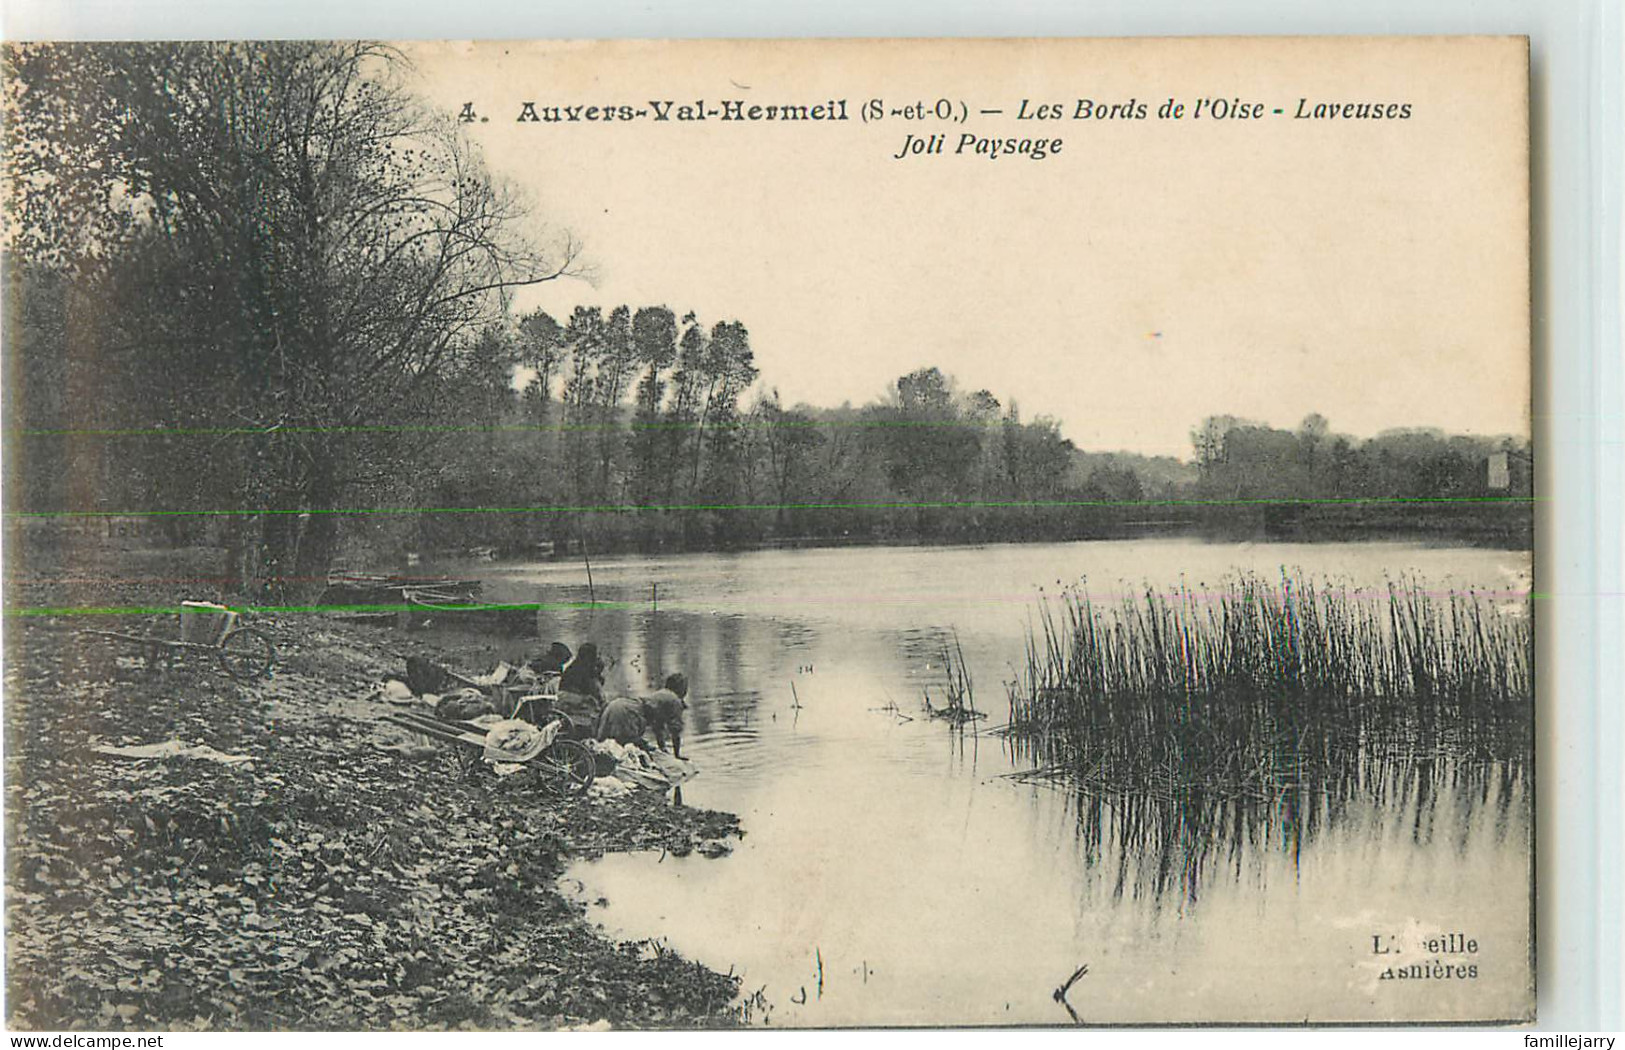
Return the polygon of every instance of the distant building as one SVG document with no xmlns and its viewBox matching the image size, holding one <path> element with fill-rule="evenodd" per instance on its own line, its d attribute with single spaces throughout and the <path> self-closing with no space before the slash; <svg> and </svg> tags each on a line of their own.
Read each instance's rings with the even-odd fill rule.
<svg viewBox="0 0 1625 1050">
<path fill-rule="evenodd" d="M 1487 477 L 1486 482 L 1487 488 L 1493 491 L 1504 491 L 1509 489 L 1511 484 L 1511 473 L 1508 453 L 1504 450 L 1490 454 L 1487 461 Z"/>
</svg>

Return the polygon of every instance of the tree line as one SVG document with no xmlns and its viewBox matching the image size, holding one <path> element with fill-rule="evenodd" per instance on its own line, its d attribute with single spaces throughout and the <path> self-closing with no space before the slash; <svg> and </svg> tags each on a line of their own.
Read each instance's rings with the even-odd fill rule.
<svg viewBox="0 0 1625 1050">
<path fill-rule="evenodd" d="M 1515 547 L 1532 546 L 1533 451 L 1529 440 L 1509 436 L 1454 435 L 1430 428 L 1400 428 L 1364 440 L 1333 432 L 1326 418 L 1311 412 L 1294 430 L 1282 429 L 1230 416 L 1210 416 L 1191 432 L 1196 478 L 1187 489 L 1196 503 L 1191 516 L 1210 532 L 1230 535 L 1260 530 L 1266 535 L 1312 539 L 1393 535 L 1420 535 Z"/>
<path fill-rule="evenodd" d="M 514 316 L 514 291 L 576 274 L 579 245 L 530 214 L 524 200 L 488 170 L 454 118 L 420 104 L 399 56 L 383 45 L 286 43 L 8 45 L 4 57 L 7 475 L 8 510 L 154 514 L 174 540 L 223 546 L 228 575 L 261 594 L 320 580 L 346 541 L 362 552 L 498 547 L 510 551 L 725 549 L 771 542 L 929 542 L 1085 538 L 1181 524 L 1228 524 L 1191 508 L 1254 497 L 1471 496 L 1527 491 L 1527 444 L 1408 431 L 1363 441 L 1337 436 L 1316 416 L 1293 432 L 1216 416 L 1193 432 L 1193 460 L 1079 451 L 1050 419 L 1027 419 L 988 390 L 962 391 L 938 368 L 920 367 L 863 406 L 785 405 L 757 365 L 747 324 L 649 304 Z M 1488 459 L 1511 454 L 1511 489 L 1493 487 Z"/>
<path fill-rule="evenodd" d="M 1504 436 L 1449 435 L 1430 428 L 1395 429 L 1364 440 L 1332 432 L 1327 419 L 1312 412 L 1293 431 L 1230 416 L 1211 416 L 1191 433 L 1194 458 L 1199 474 L 1195 491 L 1208 498 L 1346 499 L 1369 498 L 1406 499 L 1485 499 L 1532 496 L 1531 448 L 1528 442 Z M 1491 458 L 1505 465 L 1505 477 L 1490 469 Z"/>
<path fill-rule="evenodd" d="M 89 420 L 88 429 L 147 431 L 99 459 L 99 472 L 76 475 L 80 501 L 109 506 L 128 472 L 150 487 L 142 506 L 236 508 L 224 518 L 230 574 L 246 581 L 321 577 L 337 546 L 339 510 L 360 485 L 389 476 L 412 447 L 365 428 L 381 419 L 432 417 L 448 376 L 462 369 L 479 333 L 505 314 L 515 289 L 569 275 L 577 245 L 528 221 L 525 201 L 489 171 L 452 116 L 424 106 L 409 88 L 405 60 L 386 45 L 359 43 L 12 44 L 4 50 L 5 232 L 14 305 L 9 323 L 29 344 L 11 370 L 10 407 Z M 68 454 L 30 442 L 13 460 L 14 480 L 29 491 Z M 272 440 L 240 441 L 238 433 L 275 435 Z"/>
<path fill-rule="evenodd" d="M 416 497 L 424 507 L 498 507 L 505 513 L 424 513 L 405 525 L 374 521 L 371 532 L 426 549 L 484 545 L 517 551 L 540 544 L 563 550 L 706 550 L 785 542 L 951 542 L 995 537 L 1015 540 L 1077 534 L 1064 502 L 1096 490 L 1073 480 L 1075 449 L 1049 418 L 1025 422 L 985 389 L 962 394 L 941 370 L 928 366 L 899 378 L 886 396 L 861 406 L 785 405 L 775 388 L 760 384 L 748 330 L 740 321 L 704 322 L 662 307 L 581 308 L 563 324 L 540 312 L 524 317 L 507 336 L 490 332 L 482 343 L 480 368 L 459 385 L 472 429 L 448 441 L 434 473 L 422 475 Z"/>
<path fill-rule="evenodd" d="M 721 550 L 775 543 L 969 542 L 1073 539 L 1142 534 L 1149 527 L 1197 527 L 1220 533 L 1257 531 L 1270 502 L 1525 497 L 1531 492 L 1528 443 L 1404 429 L 1361 440 L 1336 433 L 1316 414 L 1291 431 L 1226 416 L 1210 417 L 1192 432 L 1191 460 L 1079 450 L 1047 417 L 1028 421 L 988 390 L 963 391 L 937 367 L 923 367 L 898 378 L 885 395 L 861 406 L 788 405 L 761 379 L 747 327 L 737 319 L 712 323 L 660 306 L 577 307 L 563 322 L 541 311 L 489 324 L 419 398 L 356 428 L 319 434 L 339 461 L 375 466 L 346 486 L 351 503 L 335 516 L 356 560 L 489 547 L 511 554 Z M 35 465 L 22 480 L 26 505 L 82 508 L 86 497 L 132 510 L 210 510 L 222 492 L 198 472 L 203 462 L 282 462 L 286 443 L 312 439 L 266 429 L 140 430 L 66 439 L 55 431 L 107 417 L 97 391 L 108 389 L 106 374 L 78 382 L 40 381 L 25 413 L 39 435 L 23 447 L 62 461 L 51 470 Z M 51 299 L 37 289 L 24 293 L 23 369 L 58 370 L 78 357 L 57 352 L 59 328 L 32 315 Z M 1417 508 L 1403 505 L 1386 520 L 1380 507 L 1358 506 L 1357 520 L 1397 530 L 1418 520 Z M 219 537 L 203 516 L 168 519 L 178 543 Z M 1470 509 L 1433 526 L 1457 535 L 1484 515 Z M 152 424 L 151 403 L 136 402 L 123 424 Z M 1499 455 L 1506 472 L 1498 488 L 1490 464 Z"/>
</svg>

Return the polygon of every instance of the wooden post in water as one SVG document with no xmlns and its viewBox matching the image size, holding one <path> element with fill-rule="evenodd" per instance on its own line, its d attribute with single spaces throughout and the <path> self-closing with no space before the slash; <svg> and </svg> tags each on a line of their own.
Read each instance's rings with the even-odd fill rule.
<svg viewBox="0 0 1625 1050">
<path fill-rule="evenodd" d="M 578 534 L 581 543 L 589 591 L 589 623 L 595 614 L 596 600 L 590 560 L 590 550 L 584 523 L 578 526 Z"/>
</svg>

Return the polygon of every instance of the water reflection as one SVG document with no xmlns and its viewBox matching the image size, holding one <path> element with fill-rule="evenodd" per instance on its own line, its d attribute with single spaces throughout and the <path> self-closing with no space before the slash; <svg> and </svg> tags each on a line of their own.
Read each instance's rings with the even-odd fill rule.
<svg viewBox="0 0 1625 1050">
<path fill-rule="evenodd" d="M 678 950 L 766 990 L 774 1024 L 1067 1023 L 1050 993 L 1084 961 L 1091 969 L 1070 997 L 1085 1021 L 1464 1017 L 1516 1003 L 1527 987 L 1530 776 L 1523 757 L 1494 762 L 1466 748 L 1383 748 L 1375 738 L 1320 748 L 1315 777 L 1284 780 L 1289 790 L 1236 799 L 1191 792 L 1092 793 L 1018 778 L 1027 763 L 987 728 L 1005 720 L 1003 683 L 1016 679 L 1036 583 L 1094 573 L 1169 580 L 1299 564 L 1376 580 L 1397 563 L 1447 587 L 1499 580 L 1523 556 L 1385 545 L 1286 547 L 1094 543 L 1015 548 L 772 552 L 728 558 L 629 559 L 593 566 L 597 598 L 627 605 L 542 613 L 539 639 L 595 640 L 616 658 L 607 688 L 633 693 L 680 669 L 693 681 L 685 749 L 702 770 L 684 800 L 739 813 L 749 834 L 727 860 L 622 854 L 572 868 L 609 931 L 630 938 L 665 937 Z M 1368 960 L 1371 931 L 1421 922 L 1473 930 L 1493 954 L 1477 983 L 1450 989 L 1380 986 Z M 921 692 L 942 695 L 942 643 L 957 634 L 988 719 L 959 734 L 923 716 Z M 553 602 L 586 595 L 570 565 L 511 567 L 487 584 L 492 600 Z M 822 959 L 825 991 L 797 1003 Z"/>
<path fill-rule="evenodd" d="M 1464 861 L 1479 842 L 1528 848 L 1526 767 L 1523 762 L 1474 763 L 1426 759 L 1414 761 L 1357 762 L 1346 777 L 1312 790 L 1287 791 L 1272 799 L 1240 800 L 1194 791 L 1176 797 L 1134 792 L 1109 796 L 1081 787 L 1067 793 L 1089 897 L 1102 885 L 1112 900 L 1130 899 L 1182 912 L 1197 905 L 1215 881 L 1266 890 L 1272 871 L 1283 870 L 1295 880 L 1301 876 L 1302 857 L 1336 829 L 1349 839 L 1426 848 L 1439 846 Z"/>
</svg>

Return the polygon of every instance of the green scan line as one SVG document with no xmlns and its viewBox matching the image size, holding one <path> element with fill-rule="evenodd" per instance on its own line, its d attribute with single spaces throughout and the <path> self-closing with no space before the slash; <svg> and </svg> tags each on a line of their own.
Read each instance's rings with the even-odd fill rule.
<svg viewBox="0 0 1625 1050">
<path fill-rule="evenodd" d="M 649 603 L 642 601 L 586 601 L 499 604 L 486 604 L 438 609 L 406 604 L 329 604 L 237 606 L 234 611 L 266 615 L 321 613 L 383 613 L 416 612 L 422 614 L 440 612 L 518 611 L 557 612 L 592 610 L 636 610 L 646 608 Z M 54 618 L 116 616 L 160 616 L 181 614 L 183 609 L 177 606 L 20 606 L 5 608 L 4 616 L 16 618 Z M 1543 603 L 1554 599 L 1552 592 L 1530 591 L 1529 599 Z"/>
<path fill-rule="evenodd" d="M 234 611 L 272 616 L 301 613 L 483 613 L 487 611 L 524 611 L 528 613 L 568 613 L 585 610 L 641 610 L 648 607 L 647 601 L 518 601 L 513 604 L 456 606 L 441 608 L 417 605 L 268 605 L 234 606 Z M 185 611 L 179 606 L 109 605 L 70 605 L 38 606 L 7 606 L 5 614 L 14 618 L 69 618 L 73 616 L 175 616 Z M 1533 589 L 1529 594 L 1532 601 L 1551 601 L 1552 593 Z"/>
<path fill-rule="evenodd" d="M 1004 420 L 755 420 L 743 419 L 728 423 L 689 421 L 647 421 L 472 425 L 450 424 L 401 424 L 235 427 L 38 428 L 28 428 L 10 431 L 12 437 L 94 437 L 259 436 L 359 434 L 552 433 L 611 431 L 664 431 L 806 429 L 837 427 L 857 429 L 927 429 L 960 428 L 991 429 L 1003 426 Z"/>
<path fill-rule="evenodd" d="M 1069 508 L 1281 505 L 1469 505 L 1532 504 L 1544 497 L 1511 496 L 1507 497 L 1356 497 L 1334 498 L 1234 498 L 1228 499 L 964 501 L 860 501 L 848 502 L 546 505 L 521 506 L 405 507 L 288 509 L 227 508 L 184 510 L 8 511 L 4 517 L 20 519 L 204 517 L 422 515 L 517 514 L 590 514 L 605 513 L 816 510 L 1007 509 L 1060 509 Z"/>
<path fill-rule="evenodd" d="M 235 611 L 269 615 L 311 613 L 389 613 L 414 612 L 422 614 L 503 611 L 563 611 L 642 608 L 647 603 L 619 601 L 563 601 L 530 603 L 496 603 L 449 607 L 434 607 L 402 603 L 277 605 L 236 607 Z M 9 617 L 138 616 L 179 615 L 185 611 L 181 606 L 23 606 L 5 608 L 5 615 Z"/>
</svg>

